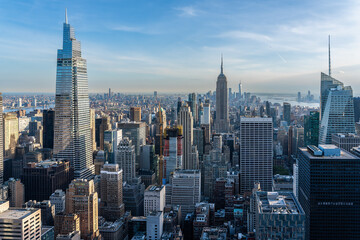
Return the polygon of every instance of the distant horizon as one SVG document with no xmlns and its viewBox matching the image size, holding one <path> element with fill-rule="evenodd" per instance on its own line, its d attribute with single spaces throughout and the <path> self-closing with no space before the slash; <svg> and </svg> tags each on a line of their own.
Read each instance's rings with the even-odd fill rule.
<svg viewBox="0 0 360 240">
<path fill-rule="evenodd" d="M 156 91 L 161 92 L 204 92 L 215 89 L 217 75 L 220 71 L 220 55 L 224 54 L 224 72 L 227 77 L 229 87 L 235 88 L 241 80 L 245 92 L 304 92 L 310 89 L 313 93 L 319 92 L 321 71 L 328 73 L 328 35 L 331 35 L 331 62 L 333 77 L 353 87 L 354 94 L 360 94 L 360 83 L 357 76 L 360 76 L 360 19 L 359 15 L 360 3 L 352 0 L 336 1 L 321 0 L 317 1 L 306 0 L 299 2 L 290 2 L 283 0 L 267 3 L 260 1 L 242 1 L 200 0 L 196 2 L 188 0 L 177 2 L 161 0 L 155 3 L 144 0 L 122 2 L 111 0 L 105 2 L 71 1 L 52 2 L 39 0 L 26 2 L 8 1 L 4 2 L 0 11 L 0 27 L 3 33 L 0 37 L 0 58 L 2 82 L 2 92 L 36 92 L 41 88 L 43 93 L 55 91 L 56 67 L 56 51 L 62 47 L 62 30 L 65 8 L 68 10 L 68 21 L 75 29 L 75 37 L 81 42 L 83 56 L 87 61 L 90 92 L 105 92 L 109 86 L 113 86 L 114 91 L 131 93 Z"/>
</svg>

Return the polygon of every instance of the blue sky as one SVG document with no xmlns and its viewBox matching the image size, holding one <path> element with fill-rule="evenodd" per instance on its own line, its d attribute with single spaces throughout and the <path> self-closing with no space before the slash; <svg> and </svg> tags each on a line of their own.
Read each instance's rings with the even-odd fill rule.
<svg viewBox="0 0 360 240">
<path fill-rule="evenodd" d="M 75 29 L 77 39 L 81 41 L 83 55 L 88 62 L 89 92 L 105 92 L 110 86 L 114 91 L 127 92 L 151 92 L 155 90 L 162 92 L 204 92 L 215 89 L 215 82 L 220 69 L 220 54 L 224 55 L 224 68 L 229 87 L 236 88 L 237 84 L 242 80 L 244 90 L 252 92 L 279 92 L 283 93 L 312 90 L 316 93 L 319 89 L 321 71 L 327 71 L 327 35 L 332 34 L 332 56 L 333 76 L 353 87 L 355 94 L 360 93 L 360 84 L 358 80 L 360 65 L 360 3 L 353 0 L 334 1 L 326 0 L 285 0 L 281 1 L 253 0 L 203 0 L 199 1 L 173 0 L 109 0 L 97 1 L 93 0 L 59 1 L 55 0 L 29 1 L 0 0 L 0 75 L 2 92 L 51 92 L 55 91 L 56 52 L 62 45 L 62 26 L 65 8 L 68 9 L 69 22 Z"/>
</svg>

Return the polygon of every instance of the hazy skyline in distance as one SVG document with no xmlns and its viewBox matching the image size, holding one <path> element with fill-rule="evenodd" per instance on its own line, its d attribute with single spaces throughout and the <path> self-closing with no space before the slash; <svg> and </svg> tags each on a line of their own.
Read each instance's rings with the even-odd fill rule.
<svg viewBox="0 0 360 240">
<path fill-rule="evenodd" d="M 320 71 L 328 73 L 328 57 L 327 53 L 328 35 L 331 35 L 332 76 L 352 87 L 355 96 L 360 95 L 360 83 L 357 78 L 360 74 L 360 21 L 360 2 L 352 0 L 338 1 L 297 1 L 293 0 L 271 1 L 204 0 L 196 1 L 141 0 L 71 1 L 46 0 L 22 1 L 0 0 L 0 60 L 1 92 L 55 92 L 56 52 L 62 45 L 62 32 L 65 8 L 67 8 L 69 22 L 75 29 L 76 38 L 81 42 L 83 57 L 87 59 L 88 68 L 89 92 L 107 92 L 109 87 L 115 92 L 195 92 L 204 92 L 215 89 L 217 76 L 220 71 L 220 54 L 224 54 L 224 72 L 228 80 L 228 86 L 237 91 L 238 82 L 242 81 L 243 91 L 258 92 L 287 93 L 306 92 L 310 90 L 318 96 L 320 81 Z"/>
</svg>

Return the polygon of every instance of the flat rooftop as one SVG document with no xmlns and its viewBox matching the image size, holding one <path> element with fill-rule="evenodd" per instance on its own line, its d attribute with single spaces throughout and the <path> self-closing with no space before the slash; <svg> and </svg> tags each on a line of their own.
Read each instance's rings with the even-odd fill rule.
<svg viewBox="0 0 360 240">
<path fill-rule="evenodd" d="M 357 157 L 347 152 L 340 149 L 340 156 L 318 156 L 312 155 L 310 151 L 305 147 L 300 147 L 299 150 L 307 157 L 311 159 L 345 159 L 343 160 L 350 159 L 358 159 Z"/>
<path fill-rule="evenodd" d="M 295 199 L 293 194 L 291 193 L 266 192 L 259 191 L 257 194 L 258 211 L 262 214 L 304 214 L 304 212 L 297 200 Z"/>
<path fill-rule="evenodd" d="M 23 219 L 27 217 L 35 212 L 41 210 L 39 209 L 9 209 L 1 213 L 0 214 L 0 219 Z"/>
</svg>

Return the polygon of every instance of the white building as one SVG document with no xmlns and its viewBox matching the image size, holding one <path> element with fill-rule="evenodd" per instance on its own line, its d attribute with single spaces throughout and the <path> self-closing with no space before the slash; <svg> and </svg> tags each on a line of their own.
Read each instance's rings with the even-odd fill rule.
<svg viewBox="0 0 360 240">
<path fill-rule="evenodd" d="M 182 126 L 183 130 L 183 169 L 195 169 L 197 164 L 193 162 L 192 152 L 193 138 L 193 118 L 192 113 L 189 106 L 185 105 L 186 106 L 182 106 L 179 112 L 178 117 L 178 124 Z"/>
<path fill-rule="evenodd" d="M 0 202 L 0 239 L 14 239 L 23 240 L 41 239 L 41 210 L 37 209 L 15 208 L 9 209 L 9 202 Z"/>
<path fill-rule="evenodd" d="M 144 216 L 147 216 L 150 212 L 155 211 L 155 212 L 162 211 L 164 211 L 163 210 L 165 206 L 165 186 L 163 186 L 159 187 L 154 185 L 151 185 L 145 190 L 144 195 Z"/>
<path fill-rule="evenodd" d="M 120 142 L 116 151 L 116 162 L 123 171 L 123 180 L 128 182 L 132 179 L 136 177 L 135 170 L 136 157 L 135 152 L 135 147 L 132 143 L 132 141 L 128 139 L 130 138 L 124 137 Z"/>
<path fill-rule="evenodd" d="M 183 213 L 183 218 L 188 213 L 193 211 L 196 203 L 200 202 L 201 198 L 201 172 L 198 170 L 176 170 L 172 177 L 170 182 L 171 186 L 171 201 L 171 205 L 180 205 Z"/>
<path fill-rule="evenodd" d="M 156 240 L 161 239 L 161 236 L 163 232 L 163 212 L 152 212 L 146 216 L 146 226 L 147 240 Z"/>
<path fill-rule="evenodd" d="M 50 196 L 50 200 L 51 204 L 55 205 L 55 214 L 57 214 L 65 211 L 65 192 L 63 190 L 59 189 L 58 189 Z"/>
<path fill-rule="evenodd" d="M 260 182 L 262 190 L 267 191 L 272 191 L 273 163 L 273 127 L 272 118 L 264 118 L 256 117 L 252 118 L 242 117 L 240 119 L 240 184 L 241 182 L 240 191 L 240 195 L 246 191 L 251 191 L 255 183 Z"/>
</svg>

